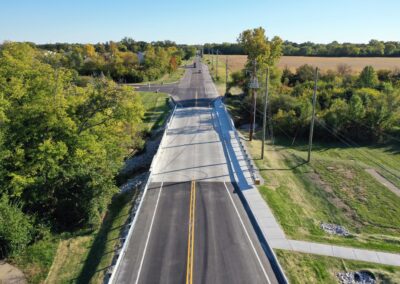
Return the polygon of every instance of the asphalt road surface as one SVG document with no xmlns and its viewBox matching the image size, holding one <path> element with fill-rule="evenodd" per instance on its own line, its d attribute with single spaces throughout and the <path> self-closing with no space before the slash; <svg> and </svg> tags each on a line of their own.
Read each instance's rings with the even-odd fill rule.
<svg viewBox="0 0 400 284">
<path fill-rule="evenodd" d="M 161 88 L 169 88 L 169 92 L 180 106 L 172 120 L 151 178 L 151 182 L 146 195 L 133 232 L 128 244 L 127 251 L 117 272 L 115 283 L 278 283 L 239 198 L 224 153 L 214 109 L 209 104 L 218 96 L 206 67 L 198 62 L 198 68 L 188 68 L 184 77 L 179 84 L 165 86 L 159 85 L 159 91 L 167 91 Z"/>
</svg>

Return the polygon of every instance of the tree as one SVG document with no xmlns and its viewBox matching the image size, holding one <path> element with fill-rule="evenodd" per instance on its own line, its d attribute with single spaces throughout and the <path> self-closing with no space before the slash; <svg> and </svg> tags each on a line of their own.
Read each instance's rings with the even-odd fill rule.
<svg viewBox="0 0 400 284">
<path fill-rule="evenodd" d="M 173 56 L 170 58 L 169 65 L 169 71 L 170 73 L 174 71 L 178 68 L 177 61 L 175 56 Z"/>
<path fill-rule="evenodd" d="M 315 74 L 315 69 L 313 66 L 306 64 L 304 64 L 296 69 L 296 76 L 299 82 L 301 82 L 301 83 L 314 80 Z"/>
<path fill-rule="evenodd" d="M 61 67 L 56 68 L 44 62 L 38 51 L 26 44 L 6 43 L 0 51 L 0 117 L 1 121 L 0 144 L 1 163 L 0 170 L 0 196 L 6 196 L 12 200 L 19 200 L 24 212 L 35 215 L 39 219 L 51 224 L 56 228 L 69 229 L 98 226 L 112 195 L 118 190 L 113 179 L 122 165 L 124 157 L 135 149 L 140 139 L 139 133 L 143 110 L 139 96 L 127 87 L 122 87 L 106 79 L 94 79 L 85 87 L 78 87 L 74 82 L 75 72 Z"/>
<path fill-rule="evenodd" d="M 190 47 L 185 48 L 185 54 L 184 59 L 187 60 L 188 60 L 196 55 L 196 48 L 192 46 Z"/>
<path fill-rule="evenodd" d="M 256 60 L 258 68 L 264 69 L 268 66 L 273 66 L 282 55 L 282 40 L 278 37 L 274 37 L 270 42 L 265 34 L 265 30 L 261 27 L 250 30 L 246 30 L 241 33 L 238 38 L 238 42 L 242 45 L 244 50 L 248 57 L 247 61 L 249 67 L 255 59 Z"/>
<path fill-rule="evenodd" d="M 344 63 L 342 64 L 338 64 L 337 69 L 338 74 L 341 76 L 350 76 L 352 72 L 352 69 L 350 65 Z"/>
<path fill-rule="evenodd" d="M 366 66 L 362 71 L 359 76 L 357 83 L 359 87 L 370 88 L 374 88 L 379 82 L 377 74 L 372 66 Z"/>
<path fill-rule="evenodd" d="M 88 57 L 94 57 L 96 54 L 95 47 L 94 49 L 93 45 L 89 44 L 86 44 L 85 47 L 85 56 Z"/>
</svg>

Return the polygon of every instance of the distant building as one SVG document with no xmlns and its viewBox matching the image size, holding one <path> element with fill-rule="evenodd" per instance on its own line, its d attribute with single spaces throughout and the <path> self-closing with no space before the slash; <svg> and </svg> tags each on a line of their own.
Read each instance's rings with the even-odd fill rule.
<svg viewBox="0 0 400 284">
<path fill-rule="evenodd" d="M 145 52 L 138 52 L 137 55 L 139 64 L 142 64 L 144 62 L 145 56 Z"/>
</svg>

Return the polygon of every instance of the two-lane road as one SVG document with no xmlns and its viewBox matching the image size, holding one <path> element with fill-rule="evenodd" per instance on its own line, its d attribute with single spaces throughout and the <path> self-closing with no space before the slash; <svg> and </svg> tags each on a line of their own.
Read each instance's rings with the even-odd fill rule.
<svg viewBox="0 0 400 284">
<path fill-rule="evenodd" d="M 198 62 L 197 66 L 203 70 L 200 74 L 196 68 L 188 69 L 183 79 L 174 89 L 173 96 L 182 107 L 178 108 L 171 122 L 160 150 L 159 157 L 151 175 L 151 182 L 144 200 L 133 232 L 128 242 L 127 251 L 116 274 L 116 283 L 278 283 L 270 264 L 259 242 L 236 191 L 236 186 L 225 155 L 218 122 L 215 111 L 210 104 L 217 94 L 206 67 Z"/>
</svg>

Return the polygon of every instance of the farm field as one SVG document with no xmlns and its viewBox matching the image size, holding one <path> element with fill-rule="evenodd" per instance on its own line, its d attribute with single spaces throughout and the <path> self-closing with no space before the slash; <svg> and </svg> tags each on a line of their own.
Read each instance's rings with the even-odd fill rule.
<svg viewBox="0 0 400 284">
<path fill-rule="evenodd" d="M 387 69 L 391 70 L 400 69 L 400 58 L 363 57 L 356 58 L 352 57 L 315 57 L 293 56 L 282 56 L 277 65 L 281 68 L 285 68 L 286 67 L 293 71 L 300 66 L 304 64 L 307 64 L 319 67 L 323 71 L 332 70 L 336 70 L 337 66 L 341 64 L 346 64 L 350 66 L 353 72 L 357 73 L 361 71 L 365 66 L 370 65 L 377 69 Z M 228 62 L 230 71 L 233 72 L 241 70 L 245 64 L 247 56 L 245 55 L 228 55 Z M 219 64 L 220 68 L 225 67 L 225 60 L 226 56 L 222 55 L 219 58 Z M 211 55 L 205 55 L 205 60 L 210 59 Z"/>
</svg>

